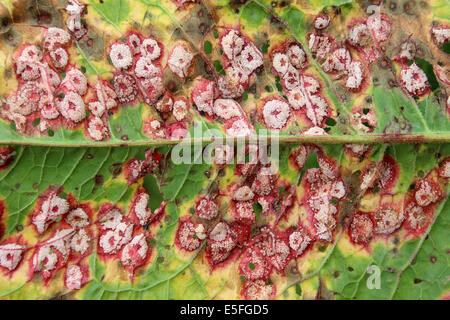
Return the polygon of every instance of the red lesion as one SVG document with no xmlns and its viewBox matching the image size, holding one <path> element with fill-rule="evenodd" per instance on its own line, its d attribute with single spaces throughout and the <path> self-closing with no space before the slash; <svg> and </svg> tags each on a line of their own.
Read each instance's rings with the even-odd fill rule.
<svg viewBox="0 0 450 320">
<path fill-rule="evenodd" d="M 80 289 L 86 284 L 90 281 L 90 272 L 89 267 L 87 264 L 83 263 L 80 263 L 78 260 L 77 265 L 79 267 L 82 274 L 82 277 L 80 283 Z M 68 289 L 67 280 L 67 275 L 65 272 L 64 277 L 64 284 Z"/>
<path fill-rule="evenodd" d="M 205 255 L 210 265 L 212 270 L 225 267 L 234 261 L 238 258 L 250 237 L 251 231 L 251 226 L 242 223 L 238 221 L 231 223 L 222 220 L 211 226 L 208 232 L 207 243 L 205 251 Z"/>
<path fill-rule="evenodd" d="M 238 267 L 240 274 L 249 280 L 259 280 L 257 279 L 267 280 L 270 274 L 272 266 L 268 262 L 267 260 L 258 247 L 248 247 L 243 254 L 240 262 Z"/>
<path fill-rule="evenodd" d="M 127 162 L 124 167 L 124 174 L 129 186 L 132 185 L 147 174 L 154 173 L 158 172 L 160 166 L 161 160 L 163 156 L 159 153 L 153 149 L 147 149 L 145 155 L 145 159 L 143 160 L 134 158 L 128 161 Z"/>
<path fill-rule="evenodd" d="M 301 185 L 305 190 L 303 198 L 300 199 L 300 204 L 306 208 L 308 214 L 307 219 L 315 231 L 314 233 L 317 240 L 331 241 L 336 225 L 336 217 L 339 207 L 339 203 L 346 195 L 347 191 L 344 183 L 340 176 L 336 160 L 326 157 L 324 153 L 319 148 L 318 155 L 319 168 L 311 168 L 307 170 L 302 180 Z"/>
<path fill-rule="evenodd" d="M 73 231 L 64 235 L 56 239 L 51 239 L 56 235 L 58 231 L 69 230 L 69 228 L 60 228 L 62 229 L 55 230 L 44 240 L 40 241 L 38 244 L 34 245 L 34 251 L 32 255 L 29 260 L 29 280 L 27 281 L 32 281 L 34 273 L 38 272 L 44 280 L 46 286 L 48 286 L 50 281 L 54 278 L 58 271 L 66 267 L 69 260 L 70 252 L 69 244 L 66 241 L 73 235 Z M 35 263 L 39 261 L 38 257 L 40 249 L 41 251 L 45 247 L 50 247 L 49 253 L 39 264 Z M 46 270 L 44 269 L 47 263 L 51 263 L 50 261 L 52 255 L 56 255 L 57 260 L 55 266 L 50 270 Z M 56 246 L 59 240 L 64 241 L 64 247 L 66 251 L 67 249 L 67 254 L 65 254 L 59 250 Z"/>
</svg>

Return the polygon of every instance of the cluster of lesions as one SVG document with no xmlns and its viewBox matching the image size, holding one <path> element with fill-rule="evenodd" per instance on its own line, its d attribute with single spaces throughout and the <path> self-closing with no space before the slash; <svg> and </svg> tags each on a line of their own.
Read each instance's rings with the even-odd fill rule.
<svg viewBox="0 0 450 320">
<path fill-rule="evenodd" d="M 67 30 L 53 27 L 46 28 L 42 40 L 38 43 L 24 45 L 19 51 L 13 61 L 18 84 L 17 91 L 1 101 L 1 117 L 15 124 L 14 128 L 21 133 L 29 135 L 38 134 L 53 136 L 55 130 L 63 126 L 72 130 L 83 129 L 87 137 L 95 141 L 104 141 L 110 138 L 109 117 L 122 106 L 131 106 L 140 101 L 150 105 L 152 112 L 143 122 L 143 131 L 154 139 L 183 138 L 187 133 L 187 127 L 190 120 L 190 100 L 182 96 L 174 96 L 166 89 L 164 76 L 166 67 L 183 82 L 193 69 L 194 52 L 186 41 L 178 41 L 167 48 L 155 38 L 135 31 L 129 31 L 120 39 L 112 43 L 107 50 L 108 60 L 115 69 L 113 77 L 108 81 L 99 76 L 95 81 L 85 75 L 86 68 L 75 65 L 69 52 L 75 41 L 83 40 L 87 33 L 87 26 L 84 18 L 86 5 L 79 0 L 70 0 L 65 8 L 67 16 Z M 164 50 L 168 51 L 166 58 Z"/>
<path fill-rule="evenodd" d="M 117 108 L 116 94 L 106 81 L 100 79 L 94 84 L 90 82 L 85 74 L 86 68 L 77 65 L 70 53 L 73 45 L 73 39 L 78 40 L 85 36 L 87 32 L 87 26 L 82 18 L 85 13 L 85 4 L 74 0 L 69 2 L 64 10 L 67 16 L 67 31 L 61 28 L 53 27 L 41 27 L 43 30 L 41 38 L 37 43 L 27 43 L 22 46 L 12 59 L 14 72 L 18 83 L 17 90 L 1 101 L 0 116 L 4 119 L 13 123 L 16 130 L 22 134 L 31 135 L 39 134 L 52 136 L 55 130 L 63 126 L 71 130 L 83 130 L 90 139 L 98 141 L 106 139 L 109 135 L 106 111 Z"/>
<path fill-rule="evenodd" d="M 397 189 L 402 169 L 392 156 L 387 154 L 379 163 L 369 162 L 362 171 L 360 188 L 362 197 L 359 208 L 353 213 L 348 233 L 350 239 L 353 243 L 363 246 L 369 246 L 371 241 L 383 240 L 397 234 L 402 235 L 408 239 L 421 237 L 429 227 L 435 217 L 436 210 L 442 201 L 447 197 L 446 190 L 449 177 L 450 161 L 449 157 L 439 159 L 438 164 L 427 173 L 419 171 L 414 178 L 408 190 L 399 193 Z"/>
<path fill-rule="evenodd" d="M 248 89 L 254 83 L 258 73 L 263 67 L 263 54 L 250 38 L 243 33 L 240 29 L 227 26 L 217 26 L 214 31 L 213 45 L 210 41 L 204 42 L 209 44 L 214 50 L 214 54 L 220 52 L 219 60 L 214 61 L 213 79 L 208 79 L 205 77 L 199 77 L 195 79 L 190 95 L 192 102 L 200 113 L 210 121 L 213 121 L 221 125 L 227 136 L 236 137 L 240 137 L 252 135 L 255 129 L 253 123 L 250 119 L 248 112 L 241 104 Z"/>
<path fill-rule="evenodd" d="M 2 240 L 0 244 L 0 268 L 3 274 L 13 279 L 15 272 L 26 273 L 28 282 L 40 276 L 47 287 L 51 281 L 59 281 L 63 279 L 66 290 L 79 290 L 94 277 L 90 273 L 88 257 L 95 251 L 101 261 L 118 261 L 121 268 L 127 272 L 130 281 L 134 281 L 135 270 L 151 263 L 153 257 L 150 242 L 155 240 L 152 230 L 159 226 L 165 214 L 166 203 L 164 201 L 152 212 L 149 205 L 151 195 L 139 184 L 145 175 L 158 173 L 162 156 L 152 149 L 145 151 L 145 159 L 130 159 L 122 168 L 124 178 L 134 191 L 130 201 L 123 205 L 106 202 L 99 204 L 77 199 L 73 193 L 66 194 L 62 187 L 51 186 L 41 193 L 28 216 L 25 228 L 21 228 L 23 232 L 16 233 Z M 1 209 L 5 209 L 2 204 Z"/>
<path fill-rule="evenodd" d="M 206 248 L 202 253 L 212 272 L 219 269 L 232 267 L 240 276 L 238 292 L 244 299 L 274 299 L 278 290 L 275 279 L 286 276 L 290 269 L 295 268 L 298 260 L 317 242 L 329 243 L 333 241 L 336 231 L 336 218 L 340 202 L 346 196 L 346 189 L 340 174 L 337 162 L 327 156 L 320 147 L 313 145 L 303 145 L 292 151 L 288 160 L 291 167 L 299 173 L 303 171 L 308 156 L 313 153 L 317 154 L 320 167 L 307 169 L 299 187 L 296 181 L 287 181 L 279 175 L 273 164 L 262 160 L 258 147 L 254 145 L 247 146 L 244 151 L 250 160 L 231 167 L 226 165 L 234 160 L 235 151 L 231 146 L 223 145 L 215 147 L 213 159 L 218 171 L 228 169 L 226 183 L 220 183 L 218 188 L 210 189 L 195 199 L 193 208 L 183 216 L 179 223 L 176 236 L 176 242 L 180 250 L 198 254 L 204 243 Z M 299 209 L 306 212 L 305 217 L 300 218 Z M 299 189 L 306 190 L 302 194 Z"/>
<path fill-rule="evenodd" d="M 143 118 L 143 132 L 155 139 L 178 139 L 186 136 L 189 122 L 191 121 L 190 102 L 187 98 L 179 94 L 173 95 L 170 89 L 166 88 L 165 81 L 166 67 L 180 82 L 185 82 L 188 75 L 193 72 L 195 55 L 188 42 L 180 40 L 172 43 L 166 48 L 163 43 L 151 36 L 147 36 L 135 31 L 131 31 L 122 38 L 111 45 L 109 51 L 109 58 L 116 71 L 112 80 L 114 84 L 114 89 L 121 104 L 132 105 L 139 101 L 143 102 L 150 107 L 150 115 Z"/>
</svg>

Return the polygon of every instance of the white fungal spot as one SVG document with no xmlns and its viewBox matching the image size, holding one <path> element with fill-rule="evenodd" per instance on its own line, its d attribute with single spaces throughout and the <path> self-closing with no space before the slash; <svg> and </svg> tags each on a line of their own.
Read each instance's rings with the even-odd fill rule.
<svg viewBox="0 0 450 320">
<path fill-rule="evenodd" d="M 449 41 L 450 37 L 450 28 L 433 28 L 432 31 L 432 33 L 438 44 L 441 45 Z"/>
<path fill-rule="evenodd" d="M 225 164 L 232 163 L 233 161 L 234 153 L 233 149 L 230 145 L 226 144 L 222 145 L 219 145 L 214 148 L 214 152 L 213 161 L 216 164 Z"/>
<path fill-rule="evenodd" d="M 61 198 L 54 193 L 51 193 L 43 202 L 41 206 L 40 210 L 37 214 L 32 217 L 32 222 L 36 227 L 39 233 L 43 233 L 52 222 L 56 221 L 59 217 L 68 212 L 69 208 L 69 205 L 66 199 Z"/>
<path fill-rule="evenodd" d="M 182 248 L 187 249 L 185 250 L 191 251 L 195 250 L 199 248 L 201 243 L 201 238 L 205 239 L 204 238 L 204 234 L 205 230 L 203 225 L 199 224 L 195 224 L 189 221 L 184 221 L 179 228 L 178 235 L 179 242 Z"/>
<path fill-rule="evenodd" d="M 248 281 L 245 283 L 245 287 L 246 297 L 250 300 L 268 300 L 272 297 L 274 290 L 274 286 L 272 285 L 266 284 L 265 281 L 261 280 L 258 280 L 254 281 Z"/>
<path fill-rule="evenodd" d="M 363 75 L 361 66 L 362 66 L 361 62 L 354 61 L 350 63 L 350 64 L 347 71 L 348 71 L 349 75 L 346 81 L 346 87 L 352 89 L 358 89 L 361 85 L 363 79 Z"/>
<path fill-rule="evenodd" d="M 89 225 L 89 217 L 85 211 L 81 208 L 77 208 L 69 212 L 65 219 L 67 223 L 73 227 L 74 228 L 81 228 L 85 227 Z"/>
<path fill-rule="evenodd" d="M 74 92 L 68 92 L 63 99 L 58 105 L 60 113 L 67 119 L 75 122 L 79 122 L 84 119 L 86 115 L 84 102 L 80 95 Z"/>
<path fill-rule="evenodd" d="M 47 48 L 52 49 L 57 45 L 63 45 L 67 44 L 70 40 L 70 35 L 64 30 L 60 28 L 52 27 L 51 27 L 47 29 L 44 40 L 45 46 Z"/>
<path fill-rule="evenodd" d="M 108 134 L 108 130 L 106 125 L 104 124 L 102 119 L 96 116 L 93 116 L 89 118 L 88 124 L 88 128 L 87 128 L 89 135 L 92 139 L 96 141 L 100 141 L 104 139 Z"/>
<path fill-rule="evenodd" d="M 429 181 L 425 180 L 421 180 L 417 185 L 416 187 L 415 196 L 416 201 L 418 205 L 423 207 L 427 206 L 432 203 L 436 202 L 439 198 L 440 196 L 440 192 L 434 188 L 433 187 Z"/>
<path fill-rule="evenodd" d="M 136 76 L 143 78 L 152 78 L 158 76 L 161 72 L 160 73 L 160 68 L 156 66 L 153 64 L 151 59 L 147 56 L 143 56 L 138 59 L 138 60 L 136 64 L 135 71 Z"/>
<path fill-rule="evenodd" d="M 199 217 L 203 219 L 210 220 L 214 219 L 218 214 L 219 210 L 218 204 L 213 200 L 208 199 L 206 198 L 202 198 L 196 207 L 195 211 L 198 216 Z"/>
<path fill-rule="evenodd" d="M 375 13 L 368 17 L 367 21 L 367 25 L 370 29 L 376 41 L 381 42 L 385 41 L 389 38 L 390 32 L 390 26 L 389 22 L 384 19 L 383 20 L 381 15 Z"/>
<path fill-rule="evenodd" d="M 303 132 L 302 135 L 309 136 L 314 136 L 329 135 L 323 130 L 325 129 L 315 126 L 314 126 Z"/>
<path fill-rule="evenodd" d="M 362 23 L 359 23 L 352 27 L 349 33 L 349 42 L 354 46 L 358 46 L 362 47 L 367 45 L 370 44 L 371 39 L 371 34 L 369 29 L 366 24 Z"/>
<path fill-rule="evenodd" d="M 52 60 L 53 65 L 57 68 L 60 69 L 65 68 L 69 60 L 69 58 L 66 50 L 62 48 L 58 48 L 55 50 L 50 52 L 50 56 Z"/>
<path fill-rule="evenodd" d="M 158 44 L 156 40 L 149 38 L 142 40 L 141 48 L 141 52 L 142 56 L 146 56 L 152 60 L 158 59 L 160 57 L 161 53 L 161 49 Z"/>
<path fill-rule="evenodd" d="M 101 226 L 105 229 L 109 229 L 114 230 L 117 226 L 118 224 L 122 222 L 122 218 L 123 218 L 122 214 L 119 210 L 115 209 L 112 209 L 104 216 L 100 222 L 101 222 Z"/>
<path fill-rule="evenodd" d="M 314 27 L 319 30 L 326 28 L 329 24 L 330 23 L 330 19 L 329 16 L 325 15 L 319 15 L 315 17 L 314 22 Z"/>
<path fill-rule="evenodd" d="M 11 271 L 15 269 L 21 261 L 23 252 L 24 252 L 25 247 L 21 245 L 13 243 L 8 243 L 10 244 L 0 245 L 0 266 L 4 267 Z"/>
<path fill-rule="evenodd" d="M 131 242 L 126 245 L 125 246 L 122 251 L 121 258 L 120 256 L 121 261 L 124 266 L 128 266 L 129 265 L 134 266 L 138 265 L 141 261 L 145 259 L 148 250 L 148 246 L 146 238 L 144 234 L 139 234 L 133 238 Z"/>
<path fill-rule="evenodd" d="M 87 232 L 83 229 L 80 229 L 75 233 L 70 242 L 70 248 L 75 252 L 82 254 L 86 253 L 89 248 L 89 245 L 91 241 L 91 239 Z"/>
<path fill-rule="evenodd" d="M 221 40 L 221 45 L 225 54 L 228 58 L 228 59 L 232 60 L 241 52 L 244 45 L 244 41 L 238 34 L 235 30 L 230 30 Z"/>
<path fill-rule="evenodd" d="M 262 196 L 270 194 L 271 191 L 273 187 L 272 182 L 272 178 L 271 169 L 267 167 L 262 167 L 258 171 L 254 180 L 251 187 L 252 191 L 257 194 Z"/>
<path fill-rule="evenodd" d="M 232 123 L 231 127 L 227 128 L 226 130 L 226 134 L 231 137 L 242 137 L 251 135 L 253 130 L 247 122 L 243 119 L 237 119 Z"/>
<path fill-rule="evenodd" d="M 150 198 L 148 194 L 149 193 L 143 192 L 139 194 L 134 207 L 135 213 L 141 225 L 145 225 L 150 217 L 151 215 L 151 211 L 149 207 L 149 200 Z"/>
<path fill-rule="evenodd" d="M 237 58 L 238 62 L 239 63 L 241 68 L 248 73 L 251 73 L 263 64 L 263 56 L 261 52 L 252 44 L 249 44 L 245 46 L 245 47 Z"/>
<path fill-rule="evenodd" d="M 289 235 L 289 244 L 290 248 L 296 252 L 296 256 L 298 256 L 302 254 L 309 244 L 311 240 L 307 235 L 300 231 L 295 231 Z"/>
<path fill-rule="evenodd" d="M 87 80 L 84 74 L 79 70 L 75 68 L 71 68 L 66 74 L 66 76 L 62 82 L 61 85 L 62 86 L 68 89 L 68 90 L 77 92 L 81 96 L 85 94 L 87 89 Z"/>
<path fill-rule="evenodd" d="M 234 192 L 232 198 L 237 201 L 249 201 L 253 199 L 254 198 L 254 194 L 250 187 L 248 186 L 241 186 Z"/>
<path fill-rule="evenodd" d="M 347 69 L 351 62 L 351 58 L 350 53 L 346 48 L 340 48 L 336 50 L 326 59 L 326 60 L 322 65 L 323 70 L 326 72 L 341 71 L 345 71 L 343 70 Z"/>
<path fill-rule="evenodd" d="M 375 233 L 382 234 L 389 234 L 393 232 L 400 227 L 404 219 L 403 211 L 398 211 L 392 208 L 382 208 L 375 213 L 374 218 L 376 222 Z"/>
<path fill-rule="evenodd" d="M 37 271 L 49 271 L 54 270 L 58 261 L 58 257 L 56 253 L 50 246 L 43 246 L 38 249 L 38 253 L 35 256 L 34 261 L 34 265 Z"/>
<path fill-rule="evenodd" d="M 186 117 L 187 113 L 187 104 L 183 99 L 179 99 L 175 101 L 173 105 L 173 114 L 177 121 L 181 121 Z"/>
<path fill-rule="evenodd" d="M 114 254 L 118 252 L 122 246 L 130 241 L 132 236 L 133 226 L 132 224 L 128 224 L 123 221 L 116 226 L 114 230 L 110 230 L 105 233 L 100 238 L 99 244 L 100 246 L 106 254 Z"/>
<path fill-rule="evenodd" d="M 81 269 L 78 265 L 70 265 L 67 269 L 65 273 L 65 283 L 67 288 L 71 290 L 76 290 L 81 288 L 83 275 Z"/>
<path fill-rule="evenodd" d="M 308 43 L 310 49 L 313 54 L 315 54 L 317 59 L 321 60 L 325 59 L 328 54 L 331 50 L 333 46 L 332 41 L 328 36 L 314 33 L 310 35 Z"/>
<path fill-rule="evenodd" d="M 289 105 L 285 102 L 277 99 L 273 99 L 266 102 L 263 107 L 263 114 L 264 120 L 267 126 L 271 129 L 281 129 L 284 127 L 290 116 L 290 110 Z"/>
<path fill-rule="evenodd" d="M 196 106 L 198 110 L 206 113 L 211 116 L 213 115 L 213 101 L 216 95 L 215 82 L 206 80 L 203 80 L 197 84 L 192 93 L 192 99 Z"/>
<path fill-rule="evenodd" d="M 440 171 L 440 176 L 446 178 L 450 178 L 450 161 L 445 161 Z"/>
<path fill-rule="evenodd" d="M 99 117 L 103 116 L 104 113 L 106 109 L 104 104 L 103 104 L 99 101 L 93 101 L 95 102 L 91 102 L 88 104 L 88 108 L 89 110 L 94 116 Z"/>
<path fill-rule="evenodd" d="M 141 49 L 141 40 L 138 35 L 137 35 L 133 33 L 128 36 L 128 44 L 133 55 L 136 55 L 140 53 Z"/>
<path fill-rule="evenodd" d="M 400 76 L 403 85 L 410 94 L 414 95 L 418 95 L 428 88 L 428 80 L 426 75 L 422 69 L 414 62 L 411 66 L 408 66 L 401 70 Z"/>
</svg>

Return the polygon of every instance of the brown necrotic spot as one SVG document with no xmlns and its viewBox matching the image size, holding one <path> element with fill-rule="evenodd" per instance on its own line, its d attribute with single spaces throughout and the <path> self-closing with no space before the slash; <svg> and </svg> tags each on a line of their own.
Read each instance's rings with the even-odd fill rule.
<svg viewBox="0 0 450 320">
<path fill-rule="evenodd" d="M 396 80 L 395 82 L 393 79 L 389 79 L 388 82 L 389 87 L 390 87 L 392 88 L 397 86 Z"/>
<path fill-rule="evenodd" d="M 94 40 L 92 38 L 88 38 L 87 42 L 86 43 L 88 47 L 92 47 L 94 44 Z"/>
<path fill-rule="evenodd" d="M 430 256 L 430 261 L 432 264 L 436 263 L 437 259 L 437 257 L 435 256 Z"/>
<path fill-rule="evenodd" d="M 126 141 L 130 140 L 129 139 L 128 135 L 122 135 L 121 138 L 121 140 Z"/>
<path fill-rule="evenodd" d="M 8 31 L 9 30 L 11 26 L 11 22 L 12 22 L 10 17 L 8 16 L 1 16 L 1 13 L 0 15 L 0 33 L 4 33 Z"/>
<path fill-rule="evenodd" d="M 389 64 L 388 60 L 385 58 L 381 60 L 379 64 L 381 68 L 386 69 L 388 68 Z"/>
<path fill-rule="evenodd" d="M 414 9 L 416 4 L 414 0 L 413 2 L 412 0 L 404 3 L 403 8 L 405 13 L 409 15 L 414 15 Z"/>
<path fill-rule="evenodd" d="M 392 0 L 389 4 L 389 8 L 391 11 L 395 11 L 397 7 L 397 4 L 393 1 Z"/>
<path fill-rule="evenodd" d="M 95 184 L 100 186 L 103 185 L 104 181 L 104 176 L 102 175 L 95 175 L 94 180 L 94 182 Z"/>
<path fill-rule="evenodd" d="M 119 175 L 121 173 L 122 169 L 122 163 L 116 163 L 112 164 L 112 165 L 109 170 L 112 175 L 115 176 Z"/>
<path fill-rule="evenodd" d="M 17 32 L 14 28 L 11 28 L 10 30 L 3 34 L 2 33 L 2 38 L 5 43 L 10 47 L 17 48 L 20 44 L 22 42 L 22 38 L 21 34 Z"/>
<path fill-rule="evenodd" d="M 424 56 L 424 52 L 422 48 L 421 47 L 417 47 L 416 54 L 417 56 L 422 57 Z"/>
</svg>

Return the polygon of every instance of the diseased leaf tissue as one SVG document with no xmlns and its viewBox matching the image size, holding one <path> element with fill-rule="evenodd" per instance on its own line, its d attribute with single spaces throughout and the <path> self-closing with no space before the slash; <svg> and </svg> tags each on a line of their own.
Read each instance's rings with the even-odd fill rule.
<svg viewBox="0 0 450 320">
<path fill-rule="evenodd" d="M 173 0 L 7 0 L 0 3 L 0 294 L 3 299 L 185 299 L 450 299 L 449 267 L 450 187 L 449 8 L 446 1 L 363 1 L 341 0 L 283 1 Z M 212 129 L 218 136 L 241 139 L 278 135 L 279 154 L 263 162 L 260 144 L 247 144 L 240 155 L 237 144 L 213 146 L 212 163 L 194 155 L 191 163 L 177 163 L 173 157 L 182 138 L 193 139 L 207 147 Z"/>
</svg>

